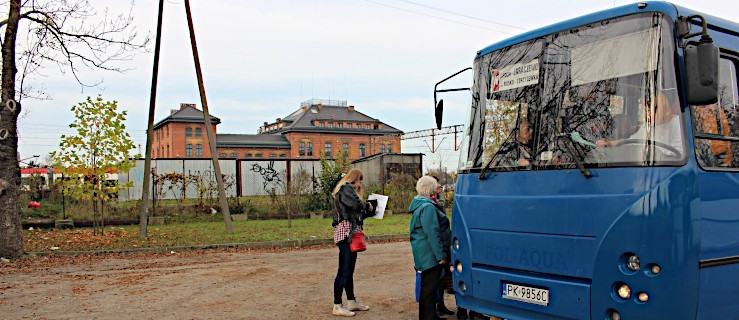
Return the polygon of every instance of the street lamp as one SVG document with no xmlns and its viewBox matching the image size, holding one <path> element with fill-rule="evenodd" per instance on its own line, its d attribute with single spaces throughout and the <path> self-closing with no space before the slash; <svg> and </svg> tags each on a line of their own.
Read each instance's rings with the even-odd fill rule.
<svg viewBox="0 0 739 320">
<path fill-rule="evenodd" d="M 31 166 L 31 164 L 23 161 L 30 159 L 38 158 L 41 156 L 39 155 L 32 155 L 34 156 L 18 160 L 17 162 L 20 164 L 21 163 L 28 165 L 26 166 Z"/>
</svg>

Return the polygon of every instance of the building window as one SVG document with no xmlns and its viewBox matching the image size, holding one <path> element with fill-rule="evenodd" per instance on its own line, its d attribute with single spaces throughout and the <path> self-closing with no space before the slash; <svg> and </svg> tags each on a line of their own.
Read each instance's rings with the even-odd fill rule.
<svg viewBox="0 0 739 320">
<path fill-rule="evenodd" d="M 261 158 L 264 156 L 260 153 L 256 153 L 255 156 L 257 158 Z"/>
<path fill-rule="evenodd" d="M 351 129 L 352 127 L 352 123 L 348 123 L 347 126 L 348 129 Z"/>
<path fill-rule="evenodd" d="M 389 144 L 387 146 L 387 153 L 392 153 L 392 146 L 393 145 Z"/>
<path fill-rule="evenodd" d="M 276 154 L 272 153 L 269 155 L 269 158 L 275 158 L 278 156 Z"/>
<path fill-rule="evenodd" d="M 364 157 L 365 155 L 365 145 L 364 143 L 360 143 L 359 146 L 359 157 Z"/>
<path fill-rule="evenodd" d="M 319 124 L 320 127 L 324 127 L 326 125 L 322 122 L 320 123 Z"/>
<path fill-rule="evenodd" d="M 332 144 L 329 142 L 325 142 L 325 146 L 324 144 L 325 150 L 325 155 L 326 157 L 330 157 L 332 153 Z"/>
<path fill-rule="evenodd" d="M 328 124 L 328 128 L 333 128 L 333 123 L 329 122 Z"/>
<path fill-rule="evenodd" d="M 203 156 L 203 153 L 202 144 L 196 144 L 196 156 Z"/>
<path fill-rule="evenodd" d="M 374 127 L 375 130 L 378 130 L 379 129 L 379 125 L 375 124 Z"/>
<path fill-rule="evenodd" d="M 237 154 L 235 153 L 231 153 L 231 157 L 234 158 L 238 157 L 237 156 Z"/>
<path fill-rule="evenodd" d="M 371 129 L 371 125 L 367 124 L 366 126 L 365 124 L 365 129 L 370 130 Z"/>
<path fill-rule="evenodd" d="M 338 123 L 337 126 L 339 128 L 343 128 L 343 123 Z"/>
<path fill-rule="evenodd" d="M 313 156 L 313 144 L 312 142 L 308 142 L 307 145 L 307 156 Z"/>
<path fill-rule="evenodd" d="M 299 156 L 305 156 L 305 142 L 301 142 L 303 141 L 299 142 Z"/>
<path fill-rule="evenodd" d="M 223 157 L 223 158 L 227 157 L 227 154 L 225 153 L 219 153 L 219 157 Z"/>
<path fill-rule="evenodd" d="M 202 137 L 202 128 L 201 128 L 197 127 L 199 128 L 195 128 L 195 137 Z"/>
<path fill-rule="evenodd" d="M 250 153 L 246 153 L 245 156 L 247 158 L 251 158 L 254 156 Z"/>
<path fill-rule="evenodd" d="M 192 155 L 192 144 L 186 144 L 186 155 L 187 157 L 191 157 Z"/>
<path fill-rule="evenodd" d="M 282 153 L 278 156 L 281 158 L 286 158 L 286 154 L 284 153 Z"/>
<path fill-rule="evenodd" d="M 348 156 L 348 153 L 349 147 L 348 143 L 343 143 L 342 147 L 344 156 Z"/>
<path fill-rule="evenodd" d="M 185 133 L 186 137 L 192 137 L 192 129 L 191 127 L 187 127 L 185 130 Z"/>
<path fill-rule="evenodd" d="M 385 145 L 381 144 L 380 145 L 380 153 L 385 153 Z"/>
</svg>

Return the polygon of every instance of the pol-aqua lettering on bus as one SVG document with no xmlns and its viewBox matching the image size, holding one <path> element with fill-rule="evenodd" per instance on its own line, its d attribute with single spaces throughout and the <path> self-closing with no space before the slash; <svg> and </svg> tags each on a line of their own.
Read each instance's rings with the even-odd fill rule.
<svg viewBox="0 0 739 320">
<path fill-rule="evenodd" d="M 510 265 L 514 265 L 518 267 L 532 267 L 536 269 L 561 270 L 565 270 L 568 268 L 564 254 L 550 251 L 533 250 L 529 250 L 522 248 L 518 250 L 508 248 L 487 246 L 485 249 L 485 254 L 486 260 L 492 260 Z"/>
</svg>

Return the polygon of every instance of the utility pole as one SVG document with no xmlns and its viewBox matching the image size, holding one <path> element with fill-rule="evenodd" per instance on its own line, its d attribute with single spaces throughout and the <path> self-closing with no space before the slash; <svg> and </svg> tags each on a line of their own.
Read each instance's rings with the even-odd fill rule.
<svg viewBox="0 0 739 320">
<path fill-rule="evenodd" d="M 147 237 L 147 231 L 149 207 L 149 196 L 151 181 L 151 159 L 153 140 L 153 128 L 155 112 L 156 91 L 157 87 L 159 61 L 161 44 L 161 36 L 163 12 L 163 4 L 164 0 L 160 0 L 158 10 L 157 31 L 155 43 L 155 49 L 150 100 L 147 129 L 147 135 L 144 172 L 140 213 L 140 229 L 139 236 L 142 240 Z"/>
<path fill-rule="evenodd" d="M 233 227 L 224 187 L 224 183 L 220 168 L 216 146 L 216 139 L 211 123 L 211 119 L 208 107 L 201 68 L 200 65 L 194 30 L 189 2 L 189 0 L 184 0 L 192 48 L 198 83 L 201 100 L 209 145 L 214 169 L 218 186 L 219 200 L 228 234 L 233 234 Z"/>
</svg>

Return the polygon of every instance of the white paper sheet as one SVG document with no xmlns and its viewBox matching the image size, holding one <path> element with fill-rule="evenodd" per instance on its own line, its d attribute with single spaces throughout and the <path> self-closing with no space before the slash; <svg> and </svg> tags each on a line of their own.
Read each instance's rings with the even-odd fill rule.
<svg viewBox="0 0 739 320">
<path fill-rule="evenodd" d="M 371 194 L 368 196 L 368 200 L 377 200 L 377 208 L 375 208 L 375 215 L 371 217 L 373 218 L 378 219 L 383 219 L 384 215 L 384 212 L 386 208 L 389 197 L 384 195 L 376 194 Z"/>
</svg>

